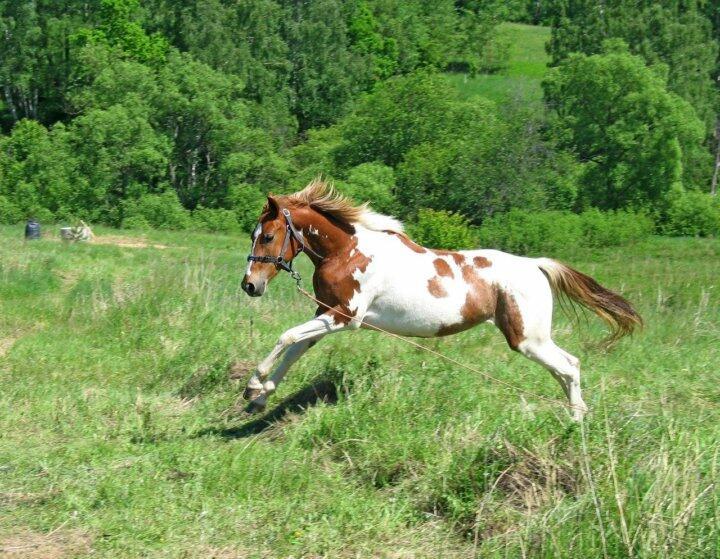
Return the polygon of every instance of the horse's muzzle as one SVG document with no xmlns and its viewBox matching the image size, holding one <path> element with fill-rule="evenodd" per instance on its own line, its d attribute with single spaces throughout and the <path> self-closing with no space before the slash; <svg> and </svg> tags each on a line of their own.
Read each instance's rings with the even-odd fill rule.
<svg viewBox="0 0 720 559">
<path fill-rule="evenodd" d="M 253 297 L 259 297 L 263 294 L 265 290 L 266 282 L 251 282 L 244 278 L 241 284 L 242 289 L 249 295 Z"/>
</svg>

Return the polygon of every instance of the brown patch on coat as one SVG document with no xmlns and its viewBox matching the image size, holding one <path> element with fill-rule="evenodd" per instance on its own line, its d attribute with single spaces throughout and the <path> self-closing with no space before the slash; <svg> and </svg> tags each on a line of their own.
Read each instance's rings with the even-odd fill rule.
<svg viewBox="0 0 720 559">
<path fill-rule="evenodd" d="M 454 334 L 468 329 L 492 317 L 496 313 L 497 293 L 494 287 L 478 275 L 474 267 L 466 264 L 462 269 L 463 280 L 468 284 L 468 292 L 461 310 L 462 321 L 456 324 L 444 325 L 438 330 L 437 335 L 442 336 Z"/>
<path fill-rule="evenodd" d="M 447 297 L 447 292 L 441 283 L 440 278 L 436 276 L 428 280 L 428 290 L 430 294 L 437 298 Z"/>
<path fill-rule="evenodd" d="M 365 272 L 372 259 L 357 250 L 357 238 L 353 236 L 339 254 L 332 258 L 325 259 L 316 269 L 313 279 L 315 293 L 318 299 L 334 309 L 318 308 L 319 314 L 328 314 L 332 316 L 335 323 L 347 325 L 357 313 L 349 308 L 349 304 L 355 293 L 360 291 L 360 282 L 352 276 L 356 271 Z"/>
<path fill-rule="evenodd" d="M 465 262 L 465 257 L 462 253 L 451 251 L 434 249 L 431 251 L 440 256 L 448 256 L 452 257 L 457 266 L 462 266 Z"/>
<path fill-rule="evenodd" d="M 486 268 L 492 266 L 492 262 L 485 257 L 483 256 L 474 256 L 473 261 L 474 265 L 479 268 Z"/>
<path fill-rule="evenodd" d="M 440 258 L 436 258 L 433 262 L 435 269 L 439 277 L 445 277 L 454 278 L 454 274 L 450 266 L 444 259 Z"/>
<path fill-rule="evenodd" d="M 409 248 L 413 251 L 419 254 L 427 253 L 427 249 L 419 245 L 413 241 L 406 235 L 403 233 L 398 232 L 389 230 L 384 230 L 385 233 L 396 236 L 405 246 Z"/>
<path fill-rule="evenodd" d="M 521 342 L 525 339 L 523 319 L 517 303 L 512 295 L 506 292 L 500 292 L 498 295 L 496 312 L 495 313 L 495 322 L 504 335 L 510 348 L 517 351 Z"/>
</svg>

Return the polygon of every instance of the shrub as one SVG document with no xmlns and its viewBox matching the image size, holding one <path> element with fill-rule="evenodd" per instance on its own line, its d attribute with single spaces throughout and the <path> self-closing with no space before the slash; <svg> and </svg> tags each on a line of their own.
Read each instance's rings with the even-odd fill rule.
<svg viewBox="0 0 720 559">
<path fill-rule="evenodd" d="M 514 209 L 509 212 L 496 215 L 484 221 L 480 231 L 480 240 L 483 247 L 500 249 L 515 253 L 524 254 L 555 251 L 570 246 L 580 245 L 582 241 L 582 231 L 581 220 L 578 215 L 566 212 L 554 211 L 536 212 Z"/>
<path fill-rule="evenodd" d="M 42 206 L 38 205 L 32 205 L 29 209 L 25 211 L 25 217 L 35 219 L 41 223 L 55 223 L 55 217 L 53 213 L 48 209 Z"/>
<path fill-rule="evenodd" d="M 667 211 L 666 218 L 660 229 L 663 234 L 678 236 L 698 236 L 703 237 L 720 236 L 720 199 L 700 192 L 688 191 L 672 201 Z"/>
<path fill-rule="evenodd" d="M 652 220 L 645 215 L 629 211 L 603 212 L 597 209 L 591 209 L 580 214 L 583 238 L 582 245 L 590 247 L 600 247 L 625 245 L 645 238 L 653 232 L 654 224 Z"/>
<path fill-rule="evenodd" d="M 490 247 L 522 254 L 552 252 L 572 246 L 593 247 L 600 247 L 624 245 L 645 238 L 653 232 L 654 224 L 647 216 L 627 211 L 603 212 L 595 209 L 589 210 L 579 215 L 568 212 L 556 211 L 533 212 L 515 209 L 509 212 L 496 215 L 484 222 L 479 232 L 480 239 L 484 247 Z"/>
<path fill-rule="evenodd" d="M 190 224 L 190 215 L 182 206 L 175 191 L 171 189 L 159 194 L 146 194 L 135 200 L 126 201 L 123 223 L 123 227 L 127 227 L 126 222 L 133 224 L 143 224 L 142 218 L 150 226 L 162 229 L 187 229 Z"/>
<path fill-rule="evenodd" d="M 146 218 L 141 215 L 136 215 L 125 218 L 122 223 L 122 229 L 143 230 L 148 230 L 153 228 Z"/>
<path fill-rule="evenodd" d="M 264 203 L 265 197 L 256 187 L 246 184 L 240 184 L 235 186 L 231 187 L 228 197 L 228 201 L 232 209 L 235 213 L 235 220 L 241 229 L 248 232 L 252 231 L 256 224 Z"/>
<path fill-rule="evenodd" d="M 420 244 L 441 249 L 463 249 L 476 247 L 477 243 L 475 231 L 470 226 L 465 218 L 461 215 L 443 211 L 428 209 L 421 209 L 418 214 L 417 221 L 409 227 L 409 235 Z"/>
<path fill-rule="evenodd" d="M 6 197 L 0 195 L 0 223 L 9 224 L 14 224 L 23 220 L 23 214 L 19 207 Z"/>
<path fill-rule="evenodd" d="M 338 189 L 358 202 L 368 201 L 374 210 L 384 213 L 395 213 L 397 209 L 397 203 L 394 196 L 395 180 L 392 168 L 380 163 L 365 163 L 352 168 L 349 172 L 346 180 L 338 183 Z"/>
<path fill-rule="evenodd" d="M 238 232 L 243 229 L 237 220 L 235 211 L 224 209 L 215 209 L 199 207 L 192 213 L 193 228 L 198 230 L 212 232 Z"/>
</svg>

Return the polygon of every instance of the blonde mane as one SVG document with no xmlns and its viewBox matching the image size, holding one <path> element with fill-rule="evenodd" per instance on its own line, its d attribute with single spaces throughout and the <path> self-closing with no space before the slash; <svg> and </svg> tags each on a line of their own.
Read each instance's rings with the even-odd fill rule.
<svg viewBox="0 0 720 559">
<path fill-rule="evenodd" d="M 336 191 L 333 185 L 319 178 L 315 178 L 304 189 L 286 197 L 289 204 L 294 205 L 306 205 L 318 211 L 329 215 L 339 220 L 352 224 L 359 224 L 369 229 L 377 231 L 387 230 L 402 233 L 403 229 L 402 223 L 393 217 L 377 213 L 371 210 L 367 202 L 359 205 L 354 204 L 348 197 Z"/>
</svg>

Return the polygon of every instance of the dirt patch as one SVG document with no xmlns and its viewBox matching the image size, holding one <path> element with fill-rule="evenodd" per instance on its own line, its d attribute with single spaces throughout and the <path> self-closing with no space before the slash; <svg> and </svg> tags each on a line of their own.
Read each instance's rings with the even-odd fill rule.
<svg viewBox="0 0 720 559">
<path fill-rule="evenodd" d="M 105 236 L 95 236 L 91 242 L 94 244 L 109 245 L 113 245 L 131 248 L 148 248 L 165 249 L 170 248 L 166 245 L 151 243 L 144 239 L 111 235 L 107 235 Z"/>
<path fill-rule="evenodd" d="M 19 338 L 12 337 L 8 337 L 0 339 L 0 357 L 6 356 L 9 351 L 17 340 Z"/>
<path fill-rule="evenodd" d="M 230 380 L 247 380 L 251 372 L 255 370 L 256 365 L 254 362 L 248 361 L 239 360 L 231 363 L 228 368 L 228 375 Z"/>
<path fill-rule="evenodd" d="M 41 533 L 26 529 L 20 529 L 11 534 L 0 534 L 0 559 L 66 559 L 78 557 L 88 554 L 91 550 L 91 539 L 88 534 L 80 530 L 60 528 L 47 533 Z"/>
<path fill-rule="evenodd" d="M 578 493 L 579 489 L 578 469 L 568 462 L 557 457 L 542 456 L 527 449 L 513 446 L 509 441 L 505 440 L 503 450 L 495 451 L 495 458 L 509 464 L 496 482 L 497 487 L 505 494 L 505 500 L 519 509 L 533 511 L 548 503 L 555 501 L 565 495 L 574 495 Z"/>
<path fill-rule="evenodd" d="M 12 506 L 26 506 L 43 504 L 61 493 L 56 489 L 51 491 L 34 493 L 30 492 L 10 492 L 0 493 L 0 504 Z"/>
<path fill-rule="evenodd" d="M 107 235 L 99 236 L 95 235 L 91 240 L 83 241 L 79 241 L 91 244 L 108 245 L 112 245 L 130 248 L 146 248 L 167 249 L 171 247 L 157 243 L 152 243 L 143 238 L 137 237 L 130 237 L 115 235 Z M 43 235 L 43 240 L 55 241 L 59 242 L 63 240 L 54 234 Z"/>
</svg>

